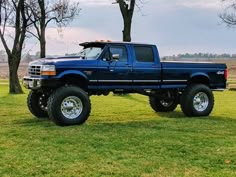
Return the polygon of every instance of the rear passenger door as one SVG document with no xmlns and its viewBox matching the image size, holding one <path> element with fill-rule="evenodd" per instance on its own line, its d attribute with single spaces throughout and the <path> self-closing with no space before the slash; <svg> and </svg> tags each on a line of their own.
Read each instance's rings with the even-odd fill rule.
<svg viewBox="0 0 236 177">
<path fill-rule="evenodd" d="M 133 87 L 139 89 L 137 88 L 144 89 L 155 89 L 160 88 L 161 80 L 161 67 L 160 62 L 159 55 L 155 46 L 135 45 L 133 47 L 133 54 L 134 58 L 133 65 Z"/>
</svg>

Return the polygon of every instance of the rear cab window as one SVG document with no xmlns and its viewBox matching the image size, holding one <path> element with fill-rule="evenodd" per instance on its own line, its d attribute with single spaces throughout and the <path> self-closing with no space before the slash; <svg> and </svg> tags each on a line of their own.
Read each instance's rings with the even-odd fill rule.
<svg viewBox="0 0 236 177">
<path fill-rule="evenodd" d="M 156 62 L 155 61 L 154 54 L 152 46 L 141 46 L 138 45 L 134 46 L 135 57 L 137 62 L 152 63 Z"/>
</svg>

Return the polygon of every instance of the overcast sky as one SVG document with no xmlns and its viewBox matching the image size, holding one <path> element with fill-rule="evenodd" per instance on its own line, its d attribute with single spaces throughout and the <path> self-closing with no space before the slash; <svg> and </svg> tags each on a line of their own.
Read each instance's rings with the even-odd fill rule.
<svg viewBox="0 0 236 177">
<path fill-rule="evenodd" d="M 142 0 L 148 2 L 143 5 L 141 12 L 136 9 L 133 20 L 132 33 L 132 41 L 136 42 L 157 44 L 161 56 L 183 53 L 193 53 L 197 52 L 212 53 L 236 53 L 236 29 L 229 29 L 222 23 L 218 16 L 222 11 L 223 7 L 220 0 Z M 112 4 L 113 0 L 80 0 L 81 14 L 70 25 L 61 32 L 58 33 L 58 30 L 50 27 L 47 31 L 47 55 L 55 54 L 62 55 L 66 53 L 70 53 L 79 52 L 78 43 L 86 41 L 94 41 L 100 39 L 107 39 L 115 41 L 121 41 L 123 25 L 121 14 L 117 5 Z M 38 52 L 38 41 L 28 38 L 25 51 L 29 51 L 32 53 Z"/>
</svg>

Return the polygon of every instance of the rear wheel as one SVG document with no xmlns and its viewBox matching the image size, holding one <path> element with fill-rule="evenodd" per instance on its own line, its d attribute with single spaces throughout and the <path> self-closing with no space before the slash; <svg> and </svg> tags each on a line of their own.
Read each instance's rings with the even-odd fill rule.
<svg viewBox="0 0 236 177">
<path fill-rule="evenodd" d="M 156 96 L 151 96 L 149 97 L 149 101 L 150 105 L 154 111 L 159 112 L 170 112 L 175 110 L 178 104 L 178 95 L 176 91 L 167 91 L 160 93 Z"/>
<path fill-rule="evenodd" d="M 185 115 L 190 116 L 208 116 L 211 112 L 213 108 L 214 104 L 214 97 L 212 92 L 208 86 L 201 84 L 192 84 L 194 85 L 190 85 L 184 92 L 181 99 L 181 108 Z"/>
<path fill-rule="evenodd" d="M 48 113 L 51 120 L 58 125 L 63 126 L 76 125 L 83 124 L 88 118 L 91 110 L 91 106 L 89 98 L 86 92 L 79 88 L 80 87 L 70 86 L 65 86 L 61 88 L 60 88 L 53 93 L 50 97 L 48 101 Z"/>
<path fill-rule="evenodd" d="M 46 118 L 48 117 L 47 108 L 47 100 L 48 98 L 47 93 L 42 92 L 30 91 L 29 96 L 28 94 L 27 102 L 28 108 L 33 115 L 38 118 Z"/>
<path fill-rule="evenodd" d="M 159 112 L 170 112 L 175 110 L 178 104 L 178 103 L 173 100 L 169 101 L 171 100 L 165 101 L 167 100 L 161 100 L 157 98 L 153 97 L 150 97 L 149 99 L 150 105 L 154 111 Z"/>
</svg>

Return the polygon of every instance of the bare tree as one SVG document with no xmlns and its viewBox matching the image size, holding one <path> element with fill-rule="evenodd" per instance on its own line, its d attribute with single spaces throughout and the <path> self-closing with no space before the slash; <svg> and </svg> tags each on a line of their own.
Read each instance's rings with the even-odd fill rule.
<svg viewBox="0 0 236 177">
<path fill-rule="evenodd" d="M 236 26 L 236 0 L 222 0 L 222 1 L 225 5 L 226 6 L 223 13 L 219 15 L 221 16 L 220 17 L 224 23 L 225 23 L 229 26 L 231 27 Z"/>
<path fill-rule="evenodd" d="M 123 32 L 123 41 L 125 41 L 130 42 L 131 40 L 131 28 L 133 15 L 135 7 L 136 0 L 116 0 L 116 3 L 118 3 L 120 8 L 121 13 L 123 18 L 124 27 Z"/>
<path fill-rule="evenodd" d="M 27 31 L 35 37 L 40 41 L 40 57 L 43 58 L 46 56 L 46 41 L 45 32 L 47 27 L 49 23 L 53 22 L 57 24 L 60 27 L 65 26 L 70 22 L 78 15 L 80 11 L 79 4 L 78 2 L 70 2 L 70 0 L 28 0 L 27 7 L 27 17 L 29 17 L 32 24 L 36 32 L 32 32 L 32 30 Z"/>
<path fill-rule="evenodd" d="M 29 24 L 27 23 L 29 22 L 26 16 L 25 15 L 25 10 L 24 6 L 25 0 L 0 0 L 0 37 L 3 45 L 7 54 L 8 59 L 9 71 L 9 92 L 13 94 L 23 93 L 21 86 L 19 82 L 18 73 L 17 73 L 21 59 L 21 56 L 24 42 L 26 35 L 26 30 Z M 12 36 L 13 38 L 13 45 L 10 49 L 11 42 L 7 42 L 7 35 L 6 33 L 7 29 L 12 30 L 14 35 Z"/>
<path fill-rule="evenodd" d="M 123 41 L 131 42 L 131 37 L 132 21 L 135 8 L 135 6 L 138 10 L 138 11 L 142 13 L 142 5 L 146 4 L 147 2 L 144 0 L 116 0 L 115 4 L 116 3 L 118 3 L 120 8 L 121 13 L 123 18 L 124 27 L 122 33 L 123 31 Z"/>
</svg>

